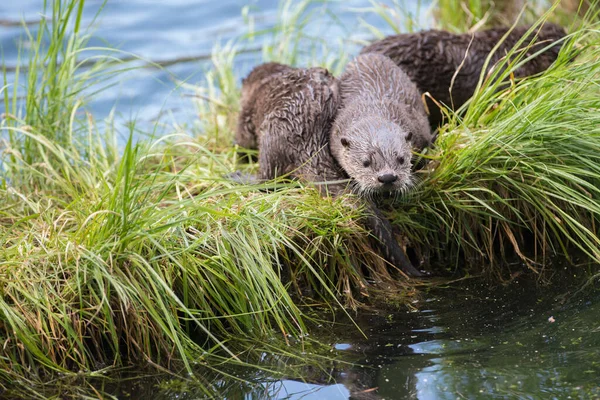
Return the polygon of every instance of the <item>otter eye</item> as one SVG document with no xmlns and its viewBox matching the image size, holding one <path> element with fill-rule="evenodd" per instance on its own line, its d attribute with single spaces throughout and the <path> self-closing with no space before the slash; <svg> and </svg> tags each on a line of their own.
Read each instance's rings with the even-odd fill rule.
<svg viewBox="0 0 600 400">
<path fill-rule="evenodd" d="M 405 160 L 404 157 L 399 157 L 398 156 L 397 161 L 399 164 L 404 164 Z"/>
<path fill-rule="evenodd" d="M 413 133 L 411 132 L 409 132 L 406 137 L 406 141 L 410 141 L 412 139 Z"/>
<path fill-rule="evenodd" d="M 363 163 L 363 165 L 365 168 L 370 166 L 371 165 L 371 161 L 369 160 L 364 160 Z"/>
<path fill-rule="evenodd" d="M 345 147 L 349 147 L 350 143 L 348 139 L 344 137 L 343 136 L 340 140 L 341 144 Z"/>
</svg>

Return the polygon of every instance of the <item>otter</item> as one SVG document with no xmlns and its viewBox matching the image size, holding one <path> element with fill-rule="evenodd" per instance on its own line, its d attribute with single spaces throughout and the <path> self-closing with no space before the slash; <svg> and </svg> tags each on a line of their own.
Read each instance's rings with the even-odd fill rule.
<svg viewBox="0 0 600 400">
<path fill-rule="evenodd" d="M 260 95 L 269 90 L 265 89 L 261 90 L 262 87 L 268 84 L 268 78 L 278 76 L 283 73 L 293 71 L 296 69 L 273 61 L 254 68 L 246 78 L 242 80 L 242 90 L 240 100 L 240 111 L 235 139 L 235 144 L 247 149 L 258 149 L 258 134 L 256 130 L 268 109 L 269 104 L 266 104 L 265 97 Z"/>
<path fill-rule="evenodd" d="M 463 105 L 474 93 L 487 57 L 505 34 L 507 36 L 490 58 L 486 73 L 488 73 L 527 32 L 530 27 L 518 27 L 510 31 L 509 27 L 500 27 L 473 33 L 455 34 L 439 30 L 432 30 L 415 33 L 394 35 L 375 42 L 363 48 L 361 54 L 376 53 L 385 55 L 404 70 L 422 93 L 428 92 L 437 101 L 454 110 Z M 566 34 L 563 28 L 554 24 L 546 23 L 526 36 L 520 47 L 525 49 L 524 58 L 533 55 L 548 46 L 550 47 L 515 70 L 513 75 L 517 78 L 521 78 L 545 71 L 557 58 L 562 45 L 562 39 Z M 434 129 L 443 122 L 443 114 L 429 98 L 428 107 L 431 112 L 429 118 L 431 125 Z M 526 46 L 532 42 L 531 47 Z"/>
<path fill-rule="evenodd" d="M 339 104 L 339 83 L 325 68 L 295 68 L 276 63 L 267 63 L 256 67 L 242 83 L 241 108 L 235 140 L 237 144 L 243 147 L 259 150 L 259 179 L 268 180 L 286 175 L 312 182 L 340 181 L 348 178 L 342 169 L 332 158 L 328 150 L 328 135 Z M 341 187 L 331 185 L 330 189 L 340 191 Z"/>
<path fill-rule="evenodd" d="M 259 177 L 264 180 L 286 175 L 310 182 L 321 182 L 326 183 L 318 186 L 322 194 L 338 195 L 347 190 L 347 180 L 351 178 L 331 153 L 329 143 L 331 128 L 341 102 L 338 80 L 322 68 L 300 69 L 273 63 L 257 66 L 242 83 L 241 107 L 236 134 L 236 144 L 259 149 Z M 371 200 L 363 198 L 362 203 L 367 213 L 362 223 L 375 236 L 386 260 L 409 275 L 418 276 L 424 275 L 412 265 L 394 238 L 391 225 Z M 408 164 L 409 153 L 403 153 Z"/>
<path fill-rule="evenodd" d="M 341 106 L 336 117 L 330 137 L 330 146 L 332 154 L 349 176 L 353 178 L 359 192 L 368 195 L 385 191 L 406 191 L 412 184 L 411 164 L 412 148 L 421 150 L 431 144 L 432 136 L 426 112 L 416 85 L 412 82 L 406 73 L 387 57 L 373 53 L 361 55 L 348 65 L 340 80 Z"/>
</svg>

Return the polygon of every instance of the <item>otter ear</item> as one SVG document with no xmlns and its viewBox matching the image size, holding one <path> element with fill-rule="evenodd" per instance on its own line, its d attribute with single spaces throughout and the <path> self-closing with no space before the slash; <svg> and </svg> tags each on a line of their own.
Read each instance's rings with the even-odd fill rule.
<svg viewBox="0 0 600 400">
<path fill-rule="evenodd" d="M 407 142 L 411 140 L 413 136 L 413 133 L 411 132 L 409 132 L 406 137 L 406 140 Z"/>
<path fill-rule="evenodd" d="M 341 144 L 345 147 L 349 147 L 350 146 L 350 142 L 346 137 L 342 137 L 340 140 Z"/>
</svg>

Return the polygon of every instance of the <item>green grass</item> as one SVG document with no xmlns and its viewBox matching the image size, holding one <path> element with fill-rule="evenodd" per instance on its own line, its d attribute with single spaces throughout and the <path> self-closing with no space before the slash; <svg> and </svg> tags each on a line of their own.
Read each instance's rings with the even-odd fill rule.
<svg viewBox="0 0 600 400">
<path fill-rule="evenodd" d="M 542 14 L 553 7 L 554 11 L 550 17 L 551 20 L 564 26 L 569 26 L 575 22 L 583 19 L 589 21 L 597 19 L 596 12 L 597 0 L 509 0 L 498 1 L 488 0 L 436 0 L 434 4 L 433 13 L 435 17 L 435 24 L 437 28 L 460 33 L 467 31 L 473 31 L 500 25 L 510 26 L 516 22 L 520 24 L 531 24 L 537 21 Z"/>
<path fill-rule="evenodd" d="M 80 24 L 82 2 L 56 2 L 51 6 L 53 20 L 35 40 L 31 58 L 14 83 L 6 81 L 2 92 L 7 114 L 2 121 L 3 144 L 0 195 L 0 384 L 8 386 L 19 380 L 29 386 L 58 372 L 68 375 L 132 363 L 150 363 L 194 372 L 193 359 L 218 370 L 225 363 L 244 364 L 247 358 L 239 337 L 263 343 L 277 336 L 280 342 L 292 341 L 294 350 L 308 344 L 305 305 L 354 306 L 373 288 L 385 286 L 408 296 L 414 286 L 389 269 L 371 249 L 351 197 L 323 200 L 312 187 L 274 182 L 259 187 L 235 185 L 222 177 L 240 166 L 231 142 L 239 98 L 238 78 L 233 67 L 236 50 L 247 47 L 258 35 L 269 35 L 263 58 L 301 65 L 324 65 L 339 73 L 348 58 L 352 43 L 331 44 L 303 33 L 313 11 L 307 1 L 293 7 L 290 2 L 282 2 L 281 26 L 269 32 L 255 32 L 216 51 L 204 85 L 196 89 L 202 132 L 197 137 L 174 135 L 155 141 L 133 142 L 133 133 L 124 149 L 117 148 L 116 133 L 110 124 L 101 129 L 85 109 L 84 89 L 108 74 L 129 68 L 104 57 L 93 68 L 80 68 L 87 36 Z M 419 254 L 429 253 L 445 270 L 462 263 L 462 273 L 509 276 L 502 260 L 515 252 L 536 273 L 546 268 L 549 255 L 569 256 L 576 249 L 597 262 L 600 257 L 598 233 L 600 188 L 600 42 L 594 16 L 588 15 L 584 23 L 573 29 L 558 62 L 546 73 L 500 89 L 498 76 L 482 77 L 482 86 L 469 105 L 443 127 L 427 170 L 419 172 L 419 183 L 411 194 L 396 204 L 389 215 Z M 16 89 L 28 81 L 25 106 L 18 107 Z M 495 69 L 506 76 L 524 60 L 511 52 L 509 70 Z M 394 7 L 382 23 L 395 22 L 402 13 Z M 472 25 L 461 21 L 463 31 Z M 374 5 L 372 12 L 385 13 Z"/>
<path fill-rule="evenodd" d="M 193 360 L 217 369 L 219 364 L 246 364 L 248 348 L 240 350 L 240 338 L 262 341 L 275 337 L 298 342 L 297 358 L 305 344 L 305 317 L 299 306 L 303 301 L 353 304 L 353 295 L 367 284 L 359 265 L 379 266 L 381 278 L 393 282 L 381 259 L 369 249 L 367 236 L 356 222 L 357 212 L 349 212 L 344 200 L 322 200 L 315 191 L 277 183 L 278 192 L 263 193 L 252 187 L 237 187 L 221 177 L 235 168 L 236 152 L 230 146 L 231 129 L 216 111 L 229 113 L 227 120 L 233 120 L 231 107 L 238 95 L 232 72 L 224 69 L 207 74 L 207 81 L 219 86 L 219 91 L 209 89 L 205 96 L 221 98 L 207 109 L 203 137 L 197 139 L 181 136 L 133 144 L 132 135 L 124 150 L 117 149 L 116 132 L 109 126 L 102 132 L 91 115 L 84 113 L 82 89 L 93 83 L 92 71 L 105 72 L 114 66 L 102 63 L 89 69 L 78 69 L 77 55 L 84 53 L 85 40 L 76 41 L 77 31 L 65 34 L 76 3 L 69 3 L 59 18 L 63 23 L 42 26 L 49 38 L 40 37 L 25 74 L 35 85 L 27 88 L 27 105 L 33 104 L 33 117 L 27 107 L 20 109 L 14 99 L 18 82 L 5 82 L 4 100 L 14 111 L 3 120 L 4 145 L 0 211 L 0 322 L 2 385 L 9 388 L 18 381 L 30 386 L 56 372 L 67 374 L 143 362 L 180 368 L 194 373 Z M 215 61 L 232 62 L 225 51 L 215 53 Z M 196 376 L 208 390 L 211 384 Z"/>
<path fill-rule="evenodd" d="M 466 258 L 481 256 L 486 264 L 497 259 L 497 246 L 500 241 L 520 254 L 525 252 L 524 235 L 532 235 L 533 244 L 527 250 L 533 257 L 521 256 L 532 270 L 543 265 L 549 255 L 558 253 L 567 256 L 571 247 L 576 246 L 597 262 L 600 258 L 597 222 L 600 215 L 599 198 L 600 171 L 598 167 L 600 145 L 598 85 L 599 69 L 597 44 L 589 44 L 576 51 L 569 43 L 563 55 L 553 68 L 541 77 L 530 79 L 499 94 L 491 84 L 475 96 L 461 122 L 457 118 L 443 130 L 434 159 L 435 171 L 427 176 L 414 194 L 420 201 L 413 214 L 429 224 L 436 219 L 442 229 L 431 233 L 428 244 L 435 248 L 441 243 L 449 243 L 466 252 Z M 577 34 L 579 43 L 597 43 L 597 34 L 594 30 Z M 415 243 L 425 233 L 415 225 Z M 570 64 L 567 55 L 571 52 L 579 53 L 577 59 Z M 401 217 L 411 220 L 411 212 Z"/>
</svg>

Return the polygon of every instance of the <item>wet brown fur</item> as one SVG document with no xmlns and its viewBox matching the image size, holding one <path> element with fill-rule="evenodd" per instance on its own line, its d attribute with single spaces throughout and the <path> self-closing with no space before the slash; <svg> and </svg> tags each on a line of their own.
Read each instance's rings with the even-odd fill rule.
<svg viewBox="0 0 600 400">
<path fill-rule="evenodd" d="M 473 33 L 457 34 L 436 30 L 390 36 L 375 42 L 362 49 L 361 54 L 376 53 L 386 55 L 405 71 L 422 93 L 429 92 L 433 98 L 451 108 L 456 110 L 473 95 L 486 59 L 494 47 L 511 28 L 502 27 Z M 546 23 L 526 38 L 521 47 L 526 48 L 536 34 L 535 43 L 526 50 L 525 58 L 566 36 L 563 28 L 554 24 Z M 542 53 L 515 70 L 514 77 L 520 78 L 544 72 L 556 59 L 562 45 L 560 41 Z M 529 27 L 517 27 L 509 33 L 504 41 L 491 57 L 486 74 L 526 34 Z M 430 123 L 434 129 L 442 122 L 442 114 L 433 102 L 427 101 L 430 112 Z M 458 69 L 456 76 L 450 92 L 453 77 Z"/>
<path fill-rule="evenodd" d="M 348 177 L 331 156 L 328 146 L 329 132 L 339 105 L 338 81 L 323 68 L 299 69 L 275 63 L 267 63 L 255 68 L 243 82 L 240 113 L 236 135 L 236 143 L 243 147 L 259 149 L 259 174 L 261 179 L 270 179 L 289 174 L 310 182 L 336 181 Z"/>
</svg>

